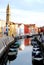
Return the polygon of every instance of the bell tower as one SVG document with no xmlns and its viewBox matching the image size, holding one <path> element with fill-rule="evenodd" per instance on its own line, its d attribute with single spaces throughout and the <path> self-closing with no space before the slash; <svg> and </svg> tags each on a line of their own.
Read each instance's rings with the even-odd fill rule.
<svg viewBox="0 0 44 65">
<path fill-rule="evenodd" d="M 8 3 L 6 11 L 6 25 L 8 25 L 10 21 L 10 7 Z"/>
</svg>

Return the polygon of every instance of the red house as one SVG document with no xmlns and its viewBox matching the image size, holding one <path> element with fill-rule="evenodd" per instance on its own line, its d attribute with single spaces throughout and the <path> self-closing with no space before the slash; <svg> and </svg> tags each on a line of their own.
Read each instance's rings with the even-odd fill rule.
<svg viewBox="0 0 44 65">
<path fill-rule="evenodd" d="M 26 25 L 25 23 L 24 28 L 24 34 L 29 34 L 29 25 Z M 25 45 L 29 45 L 29 38 L 27 39 L 25 39 L 24 42 Z"/>
</svg>

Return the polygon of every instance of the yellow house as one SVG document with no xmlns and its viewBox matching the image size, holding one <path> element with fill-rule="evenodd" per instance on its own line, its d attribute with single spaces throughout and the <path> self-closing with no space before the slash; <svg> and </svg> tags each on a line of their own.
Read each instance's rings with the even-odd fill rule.
<svg viewBox="0 0 44 65">
<path fill-rule="evenodd" d="M 10 36 L 12 36 L 12 33 L 15 37 L 17 34 L 17 30 L 18 24 L 12 23 L 10 23 L 8 34 Z"/>
</svg>

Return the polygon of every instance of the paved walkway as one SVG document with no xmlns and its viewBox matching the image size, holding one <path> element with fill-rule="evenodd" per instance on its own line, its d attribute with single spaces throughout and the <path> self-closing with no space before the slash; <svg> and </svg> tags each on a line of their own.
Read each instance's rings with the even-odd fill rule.
<svg viewBox="0 0 44 65">
<path fill-rule="evenodd" d="M 1 57 L 5 50 L 8 45 L 14 41 L 15 40 L 11 37 L 7 36 L 4 36 L 0 38 L 0 57 Z"/>
</svg>

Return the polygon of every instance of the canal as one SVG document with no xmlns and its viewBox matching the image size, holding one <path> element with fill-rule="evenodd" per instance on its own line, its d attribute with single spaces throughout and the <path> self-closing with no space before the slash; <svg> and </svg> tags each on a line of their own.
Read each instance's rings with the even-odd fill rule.
<svg viewBox="0 0 44 65">
<path fill-rule="evenodd" d="M 10 56 L 10 55 L 5 57 L 5 59 L 3 60 L 5 60 L 3 64 L 4 65 L 32 65 L 32 46 L 30 45 L 28 46 L 24 46 L 24 49 L 23 50 L 19 50 L 19 47 L 18 49 L 16 48 L 14 49 L 17 49 L 17 53 L 15 56 L 13 52 L 12 51 L 11 55 L 13 54 L 13 56 Z M 23 42 L 22 44 L 19 46 L 23 46 Z M 20 43 L 22 41 L 21 39 Z M 8 51 L 8 53 L 9 53 L 9 52 Z M 7 58 L 6 59 L 6 57 L 7 57 Z"/>
<path fill-rule="evenodd" d="M 16 59 L 13 60 L 9 62 L 8 60 L 7 65 L 10 65 L 8 64 L 13 65 L 32 65 L 32 47 L 30 46 L 26 46 L 24 50 L 18 50 L 18 53 Z M 12 58 L 11 57 L 11 59 L 12 59 Z"/>
<path fill-rule="evenodd" d="M 32 65 L 32 59 L 36 59 L 34 60 L 35 65 L 40 65 L 41 64 L 41 65 L 44 65 L 44 56 L 43 53 L 44 51 L 43 50 L 44 49 L 44 46 L 42 46 L 44 44 L 44 42 L 42 43 L 39 42 L 38 40 L 36 39 L 39 38 L 39 37 L 36 38 L 36 37 L 31 40 L 31 43 L 33 46 L 29 45 L 27 46 L 24 45 L 24 39 L 17 40 L 17 42 L 13 43 L 10 47 L 9 50 L 7 48 L 8 52 L 6 51 L 6 53 L 2 56 L 2 58 L 0 59 L 0 65 Z M 32 58 L 32 56 L 34 57 Z M 43 48 L 42 47 L 43 47 Z M 32 53 L 33 52 L 33 53 Z M 33 55 L 34 55 L 34 56 Z"/>
</svg>

